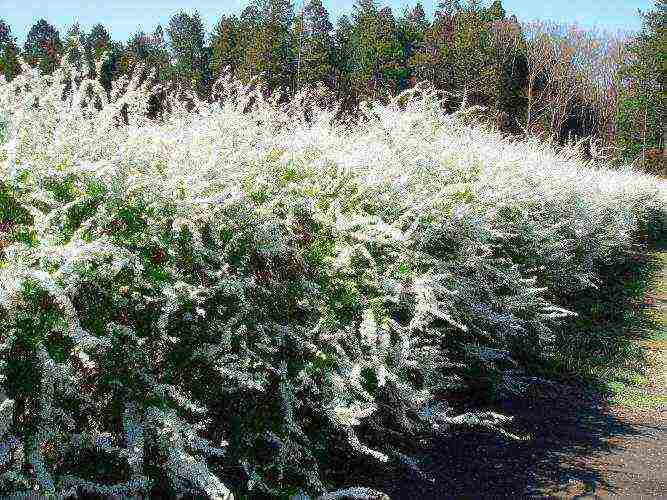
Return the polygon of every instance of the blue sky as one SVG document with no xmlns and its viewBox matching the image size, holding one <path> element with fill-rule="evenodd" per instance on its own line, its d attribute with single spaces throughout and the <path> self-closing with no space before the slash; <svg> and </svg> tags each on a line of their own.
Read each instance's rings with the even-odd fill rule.
<svg viewBox="0 0 667 500">
<path fill-rule="evenodd" d="M 247 5 L 248 0 L 206 1 L 202 0 L 108 0 L 101 2 L 66 0 L 0 0 L 0 17 L 9 23 L 13 33 L 21 44 L 33 23 L 43 16 L 63 33 L 76 19 L 85 30 L 97 22 L 101 22 L 110 29 L 113 39 L 125 41 L 140 28 L 149 33 L 159 23 L 165 26 L 173 14 L 184 8 L 189 11 L 198 9 L 210 29 L 221 14 L 239 12 Z M 544 19 L 562 22 L 575 22 L 586 27 L 596 27 L 602 30 L 615 31 L 632 31 L 640 29 L 641 22 L 637 9 L 648 10 L 654 5 L 653 0 L 503 0 L 504 8 L 522 20 Z M 344 13 L 350 13 L 356 1 L 352 0 L 322 0 L 333 19 Z M 417 0 L 379 0 L 379 5 L 391 5 L 396 15 L 402 13 L 405 6 L 413 6 Z M 428 16 L 432 16 L 438 0 L 422 0 Z M 302 0 L 296 0 L 297 5 Z"/>
</svg>

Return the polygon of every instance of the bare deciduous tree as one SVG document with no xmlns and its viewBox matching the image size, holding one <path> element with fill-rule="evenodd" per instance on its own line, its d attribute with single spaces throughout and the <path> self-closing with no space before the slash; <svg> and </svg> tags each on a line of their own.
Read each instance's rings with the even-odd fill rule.
<svg viewBox="0 0 667 500">
<path fill-rule="evenodd" d="M 628 51 L 627 36 L 619 32 L 618 34 L 604 34 L 598 37 L 599 44 L 596 51 L 590 55 L 590 63 L 585 76 L 588 80 L 588 91 L 583 95 L 589 98 L 588 102 L 594 110 L 596 115 L 595 133 L 605 145 L 609 145 L 615 140 L 616 132 L 616 116 L 619 104 L 620 90 L 623 84 L 618 73 L 624 63 L 632 54 Z"/>
<path fill-rule="evenodd" d="M 626 37 L 622 34 L 599 33 L 594 30 L 586 30 L 576 25 L 562 25 L 544 22 L 534 22 L 523 25 L 526 36 L 526 55 L 528 67 L 527 111 L 526 132 L 533 133 L 542 126 L 552 135 L 559 136 L 573 106 L 587 108 L 580 118 L 588 120 L 589 130 L 605 145 L 611 144 L 615 136 L 615 118 L 618 105 L 619 92 L 622 84 L 618 75 L 620 67 L 629 56 L 626 43 Z"/>
</svg>

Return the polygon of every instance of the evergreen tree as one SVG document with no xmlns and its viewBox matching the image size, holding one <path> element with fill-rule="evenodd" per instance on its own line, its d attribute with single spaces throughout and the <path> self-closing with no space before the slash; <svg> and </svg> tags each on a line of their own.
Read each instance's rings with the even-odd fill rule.
<svg viewBox="0 0 667 500">
<path fill-rule="evenodd" d="M 385 88 L 387 88 L 391 94 L 395 94 L 405 89 L 409 86 L 409 78 L 410 74 L 407 64 L 407 59 L 399 25 L 394 16 L 391 8 L 385 7 L 379 11 L 380 27 L 380 33 L 378 51 L 381 61 L 380 70 Z"/>
<path fill-rule="evenodd" d="M 246 54 L 252 42 L 256 32 L 260 29 L 261 21 L 259 12 L 256 6 L 252 4 L 243 9 L 239 17 L 238 27 L 238 35 L 236 38 L 237 58 L 239 69 L 246 63 Z"/>
<path fill-rule="evenodd" d="M 152 35 L 147 35 L 142 31 L 135 33 L 128 41 L 125 47 L 112 43 L 111 51 L 120 53 L 118 60 L 117 73 L 125 75 L 133 74 L 139 64 L 144 68 L 141 78 L 145 78 L 155 71 L 157 83 L 166 85 L 172 77 L 170 57 L 166 44 L 162 28 L 159 24 Z M 149 116 L 156 117 L 163 109 L 165 98 L 165 92 L 152 96 L 149 106 Z"/>
<path fill-rule="evenodd" d="M 663 175 L 667 174 L 666 168 L 667 158 L 667 0 L 657 0 L 654 9 L 643 14 L 643 29 L 631 45 L 630 49 L 634 56 L 622 71 L 621 77 L 628 83 L 621 97 L 618 121 L 618 141 L 623 150 L 624 159 L 629 161 L 637 158 L 649 168 L 651 163 L 659 169 Z"/>
<path fill-rule="evenodd" d="M 333 26 L 330 22 L 328 12 L 324 7 L 321 0 L 309 0 L 304 6 L 300 15 L 295 18 L 293 33 L 293 52 L 297 57 L 295 76 L 295 90 L 305 86 L 313 85 L 319 82 L 324 83 L 332 87 L 334 82 L 334 59 L 332 34 Z"/>
<path fill-rule="evenodd" d="M 0 19 L 0 44 L 4 45 L 10 42 L 14 42 L 15 44 L 15 39 L 12 35 L 10 26 L 2 19 Z"/>
<path fill-rule="evenodd" d="M 205 29 L 199 13 L 196 11 L 191 15 L 181 11 L 172 17 L 167 28 L 173 60 L 172 77 L 186 86 L 192 85 L 200 95 L 204 95 L 210 82 L 208 52 L 205 47 Z"/>
<path fill-rule="evenodd" d="M 294 16 L 293 6 L 291 0 L 255 0 L 243 11 L 241 22 L 244 33 L 243 46 L 243 56 L 239 65 L 239 75 L 244 82 L 261 73 L 263 78 L 270 91 L 281 89 L 286 90 L 291 88 L 292 79 L 296 68 L 296 59 L 291 48 L 290 30 Z"/>
<path fill-rule="evenodd" d="M 485 11 L 478 2 L 469 0 L 468 4 L 455 16 L 453 44 L 454 56 L 450 61 L 452 65 L 452 79 L 450 84 L 455 93 L 458 93 L 471 104 L 481 104 L 487 106 L 492 106 L 500 77 L 498 69 L 493 63 L 493 52 L 490 28 Z"/>
<path fill-rule="evenodd" d="M 355 56 L 354 43 L 354 29 L 347 15 L 342 15 L 338 20 L 336 29 L 333 38 L 334 82 L 334 86 L 338 100 L 342 103 L 342 108 L 345 110 L 352 108 L 357 96 L 351 81 L 352 70 Z"/>
<path fill-rule="evenodd" d="M 492 23 L 505 14 L 500 2 L 496 2 L 488 9 L 483 8 L 478 1 L 468 0 L 464 6 L 457 0 L 439 2 L 433 24 L 426 30 L 419 48 L 410 58 L 408 62 L 412 73 L 418 80 L 426 79 L 432 82 L 437 88 L 447 91 L 452 98 L 448 105 L 450 111 L 459 106 L 465 100 L 466 104 L 480 104 L 490 107 L 496 112 L 501 104 L 499 95 L 503 93 L 505 74 L 505 62 L 498 62 L 492 34 Z"/>
<path fill-rule="evenodd" d="M 68 29 L 64 46 L 64 53 L 66 53 L 69 61 L 80 71 L 85 71 L 86 55 L 86 49 L 85 45 L 86 35 L 82 30 L 79 23 L 76 22 Z"/>
<path fill-rule="evenodd" d="M 20 67 L 18 59 L 19 55 L 19 49 L 16 43 L 16 39 L 12 36 L 10 27 L 4 20 L 0 19 L 0 76 L 4 76 L 6 80 L 11 81 L 20 71 Z"/>
<path fill-rule="evenodd" d="M 211 54 L 211 70 L 214 78 L 218 78 L 226 66 L 229 67 L 232 73 L 235 73 L 238 67 L 240 55 L 240 30 L 239 19 L 234 15 L 228 17 L 223 15 L 215 26 L 212 36 L 211 43 L 212 56 Z"/>
<path fill-rule="evenodd" d="M 526 100 L 524 96 L 524 90 L 526 83 L 525 41 L 521 27 L 515 17 L 514 19 L 500 19 L 490 22 L 494 70 L 497 77 L 497 87 L 493 111 L 497 126 L 502 129 L 518 133 L 521 131 L 521 124 L 525 122 L 525 116 Z"/>
<path fill-rule="evenodd" d="M 458 14 L 462 10 L 460 0 L 443 0 L 438 3 L 435 15 L 436 15 L 436 18 L 451 18 Z"/>
<path fill-rule="evenodd" d="M 105 50 L 106 50 L 111 43 L 111 38 L 109 33 L 103 25 L 97 22 L 92 28 L 86 39 L 86 47 L 92 51 L 94 55 L 100 55 Z"/>
<path fill-rule="evenodd" d="M 28 34 L 24 46 L 24 56 L 27 63 L 33 66 L 38 66 L 42 73 L 49 74 L 55 69 L 63 53 L 63 45 L 57 29 L 51 25 L 44 19 L 40 19 L 31 29 Z"/>
<path fill-rule="evenodd" d="M 98 23 L 92 27 L 85 41 L 85 46 L 89 68 L 93 71 L 95 62 L 106 53 L 106 58 L 101 68 L 101 77 L 102 85 L 109 90 L 111 86 L 111 81 L 119 71 L 120 67 L 120 61 L 122 56 L 123 50 L 122 44 L 112 41 L 110 34 L 102 24 Z"/>
<path fill-rule="evenodd" d="M 125 74 L 129 74 L 133 71 L 135 66 L 140 63 L 146 66 L 146 71 L 155 70 L 159 81 L 166 81 L 170 76 L 170 57 L 166 47 L 161 26 L 159 26 L 152 35 L 146 35 L 143 31 L 139 31 L 130 38 L 121 56 L 119 68 L 121 73 Z"/>
<path fill-rule="evenodd" d="M 422 4 L 418 2 L 413 9 L 406 9 L 404 15 L 399 24 L 400 39 L 403 47 L 403 65 L 407 68 L 411 79 L 411 84 L 416 83 L 417 77 L 417 72 L 415 68 L 418 61 L 416 57 L 420 50 L 424 46 L 426 34 L 430 26 L 425 14 Z"/>
<path fill-rule="evenodd" d="M 460 7 L 458 3 L 442 2 L 438 6 L 433 23 L 426 29 L 422 42 L 417 50 L 410 58 L 408 63 L 412 74 L 416 80 L 427 80 L 440 89 L 451 89 L 453 62 L 455 56 L 454 49 L 455 17 Z"/>
<path fill-rule="evenodd" d="M 506 12 L 502 4 L 502 0 L 494 0 L 490 6 L 485 10 L 485 15 L 486 21 L 491 22 L 498 21 L 506 19 Z"/>
<path fill-rule="evenodd" d="M 377 46 L 377 42 L 379 26 L 378 12 L 375 0 L 358 0 L 353 17 L 354 33 L 353 37 L 354 55 L 351 71 L 351 76 L 356 92 L 360 99 L 376 98 L 378 89 L 379 77 Z"/>
<path fill-rule="evenodd" d="M 353 16 L 354 20 L 354 34 L 355 56 L 351 75 L 359 97 L 363 99 L 381 99 L 388 93 L 394 93 L 407 86 L 408 80 L 408 69 L 404 63 L 405 59 L 398 25 L 389 6 L 378 11 L 375 0 L 358 0 Z"/>
</svg>

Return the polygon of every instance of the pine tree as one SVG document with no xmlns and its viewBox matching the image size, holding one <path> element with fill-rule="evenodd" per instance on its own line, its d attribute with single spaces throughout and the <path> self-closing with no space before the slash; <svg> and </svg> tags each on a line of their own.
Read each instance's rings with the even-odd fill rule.
<svg viewBox="0 0 667 500">
<path fill-rule="evenodd" d="M 159 23 L 152 35 L 153 39 L 153 42 L 159 50 L 167 50 L 167 46 L 163 27 Z"/>
<path fill-rule="evenodd" d="M 4 76 L 6 80 L 11 81 L 20 71 L 20 65 L 18 59 L 19 55 L 19 49 L 16 43 L 16 39 L 12 36 L 10 27 L 4 20 L 0 19 L 0 76 Z"/>
<path fill-rule="evenodd" d="M 435 15 L 436 15 L 436 18 L 448 17 L 452 17 L 458 14 L 462 10 L 460 0 L 443 0 L 438 3 Z"/>
<path fill-rule="evenodd" d="M 342 15 L 338 20 L 333 42 L 334 76 L 335 83 L 334 87 L 336 92 L 337 98 L 342 103 L 342 107 L 345 111 L 351 109 L 357 97 L 351 82 L 351 76 L 355 56 L 354 45 L 354 29 L 347 15 Z"/>
<path fill-rule="evenodd" d="M 92 26 L 91 30 L 86 39 L 86 46 L 97 56 L 107 49 L 111 42 L 111 37 L 109 33 L 103 25 L 99 23 Z"/>
<path fill-rule="evenodd" d="M 418 2 L 413 9 L 406 9 L 404 15 L 399 24 L 399 28 L 404 57 L 403 62 L 404 66 L 408 68 L 411 81 L 411 84 L 416 83 L 417 75 L 415 69 L 415 65 L 418 61 L 415 57 L 424 45 L 426 34 L 430 26 L 425 14 L 422 4 Z"/>
<path fill-rule="evenodd" d="M 454 50 L 455 14 L 459 8 L 458 3 L 454 4 L 441 2 L 436 11 L 434 22 L 426 29 L 422 43 L 417 50 L 411 57 L 408 63 L 412 74 L 417 80 L 427 80 L 440 89 L 451 89 L 451 83 L 453 79 L 452 62 L 456 56 Z"/>
<path fill-rule="evenodd" d="M 502 129 L 517 133 L 521 132 L 521 124 L 525 122 L 526 100 L 523 93 L 526 83 L 525 41 L 521 27 L 516 18 L 494 20 L 490 24 L 493 58 L 498 85 L 495 100 L 494 110 L 497 126 Z"/>
<path fill-rule="evenodd" d="M 426 32 L 421 47 L 411 58 L 409 64 L 414 75 L 419 79 L 429 79 L 437 88 L 447 91 L 453 99 L 449 103 L 450 111 L 462 104 L 474 104 L 493 105 L 497 90 L 499 77 L 493 65 L 493 49 L 489 22 L 487 14 L 477 1 L 470 0 L 464 5 L 457 1 L 451 0 L 439 3 L 434 22 Z"/>
<path fill-rule="evenodd" d="M 482 97 L 490 109 L 492 117 L 497 127 L 504 128 L 514 121 L 510 116 L 514 113 L 520 98 L 521 88 L 517 85 L 518 81 L 513 75 L 517 55 L 520 44 L 521 31 L 518 23 L 506 20 L 506 13 L 501 0 L 494 0 L 488 8 L 479 8 L 478 13 L 482 35 L 480 39 L 479 51 L 483 53 L 482 57 L 488 61 L 488 73 L 490 80 L 485 88 L 486 95 Z"/>
<path fill-rule="evenodd" d="M 10 26 L 2 19 L 0 19 L 0 44 L 4 45 L 10 42 L 15 42 L 15 38 L 12 35 Z"/>
<path fill-rule="evenodd" d="M 239 65 L 239 75 L 243 81 L 247 81 L 261 73 L 263 80 L 271 91 L 290 89 L 295 69 L 295 59 L 291 50 L 290 29 L 294 16 L 294 10 L 291 0 L 255 0 L 243 11 L 241 22 L 244 33 L 243 42 L 243 55 Z"/>
<path fill-rule="evenodd" d="M 108 90 L 111 86 L 111 81 L 119 71 L 120 67 L 120 60 L 122 56 L 123 50 L 122 44 L 112 41 L 110 34 L 102 24 L 96 23 L 92 28 L 85 40 L 85 46 L 89 68 L 93 71 L 95 62 L 106 52 L 107 56 L 101 68 L 102 75 L 101 76 L 102 85 Z"/>
<path fill-rule="evenodd" d="M 462 99 L 468 99 L 469 104 L 481 104 L 487 106 L 493 105 L 493 101 L 500 76 L 492 63 L 493 59 L 490 26 L 486 19 L 486 12 L 480 6 L 478 2 L 470 1 L 455 17 L 453 45 L 455 56 L 451 61 L 453 68 L 451 85 L 453 89 L 460 94 Z"/>
<path fill-rule="evenodd" d="M 139 31 L 130 38 L 120 60 L 120 72 L 124 74 L 130 74 L 136 65 L 140 63 L 144 65 L 148 71 L 155 70 L 159 80 L 164 81 L 170 76 L 170 57 L 165 44 L 161 27 L 159 26 L 152 35 L 146 35 L 143 31 Z"/>
<path fill-rule="evenodd" d="M 351 76 L 357 93 L 361 99 L 369 98 L 375 98 L 377 94 L 379 79 L 377 48 L 376 44 L 379 26 L 378 12 L 375 0 L 358 0 L 353 16 L 354 32 L 354 56 Z"/>
<path fill-rule="evenodd" d="M 657 166 L 660 173 L 667 176 L 667 15 L 667 0 L 657 0 L 653 10 L 643 14 L 643 26 L 641 31 L 631 44 L 630 49 L 634 56 L 622 70 L 620 75 L 628 84 L 621 97 L 618 116 L 618 141 L 623 150 L 623 158 L 628 161 L 637 159 L 649 169 Z"/>
<path fill-rule="evenodd" d="M 200 95 L 204 95 L 210 82 L 208 52 L 205 48 L 205 29 L 199 13 L 196 11 L 191 15 L 181 11 L 171 18 L 167 31 L 169 37 L 170 47 L 174 62 L 172 69 L 172 75 L 174 79 L 187 87 L 192 86 Z"/>
<path fill-rule="evenodd" d="M 324 7 L 321 0 L 309 0 L 303 7 L 301 14 L 294 20 L 293 39 L 293 53 L 296 57 L 295 81 L 294 86 L 295 90 L 303 87 L 313 85 L 319 82 L 324 83 L 332 87 L 334 82 L 334 60 L 332 32 L 333 28 L 327 11 Z"/>
<path fill-rule="evenodd" d="M 85 45 L 86 35 L 82 30 L 80 25 L 77 21 L 68 29 L 64 46 L 64 53 L 66 53 L 69 61 L 80 71 L 85 71 Z"/>
<path fill-rule="evenodd" d="M 506 19 L 506 12 L 502 4 L 502 0 L 494 0 L 490 6 L 485 10 L 485 15 L 486 21 L 490 22 L 502 20 Z"/>
<path fill-rule="evenodd" d="M 359 0 L 353 15 L 354 21 L 354 35 L 355 57 L 351 75 L 359 97 L 365 99 L 381 99 L 388 93 L 394 93 L 408 85 L 408 70 L 404 63 L 405 58 L 401 41 L 401 35 L 396 21 L 389 6 L 378 11 L 375 0 Z"/>
<path fill-rule="evenodd" d="M 409 84 L 409 71 L 407 64 L 404 44 L 403 43 L 399 26 L 390 7 L 386 7 L 379 11 L 380 27 L 380 32 L 378 54 L 381 59 L 380 72 L 382 76 L 384 86 L 391 94 L 395 94 L 407 88 Z"/>
<path fill-rule="evenodd" d="M 240 32 L 239 19 L 234 15 L 228 17 L 223 15 L 215 26 L 212 36 L 211 43 L 212 56 L 211 54 L 211 70 L 214 78 L 218 78 L 224 69 L 229 67 L 233 75 L 238 68 L 239 60 Z"/>
<path fill-rule="evenodd" d="M 28 64 L 39 67 L 40 71 L 46 74 L 52 73 L 61 57 L 63 52 L 63 44 L 60 38 L 58 30 L 44 19 L 40 19 L 31 29 L 28 34 L 24 46 L 24 56 Z"/>
</svg>

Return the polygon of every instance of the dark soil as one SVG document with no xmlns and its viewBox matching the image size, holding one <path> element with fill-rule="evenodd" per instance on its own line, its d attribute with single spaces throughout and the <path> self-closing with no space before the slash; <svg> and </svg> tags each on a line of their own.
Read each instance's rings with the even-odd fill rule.
<svg viewBox="0 0 667 500">
<path fill-rule="evenodd" d="M 628 410 L 609 406 L 601 397 L 586 394 L 583 389 L 571 386 L 561 386 L 551 394 L 520 401 L 503 401 L 498 409 L 506 414 L 516 416 L 512 431 L 532 435 L 529 441 L 513 442 L 491 435 L 481 436 L 476 432 L 463 432 L 434 444 L 424 458 L 431 462 L 423 468 L 432 476 L 431 481 L 418 478 L 384 478 L 376 486 L 395 500 L 403 499 L 490 498 L 600 498 L 614 495 L 641 498 L 664 498 L 667 494 L 667 415 L 665 411 Z"/>
</svg>

